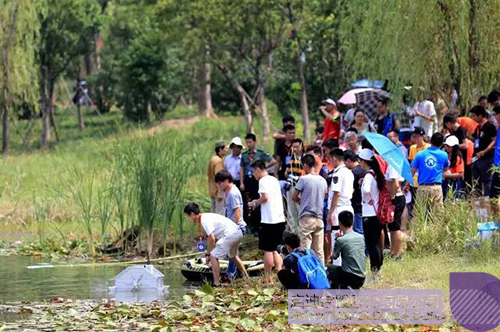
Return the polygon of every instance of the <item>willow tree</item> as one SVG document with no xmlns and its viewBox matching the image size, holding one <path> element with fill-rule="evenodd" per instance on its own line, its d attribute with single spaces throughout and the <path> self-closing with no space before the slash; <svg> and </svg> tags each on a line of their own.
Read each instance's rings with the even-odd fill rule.
<svg viewBox="0 0 500 332">
<path fill-rule="evenodd" d="M 416 1 L 406 0 L 370 1 L 353 0 L 348 2 L 346 8 L 347 13 L 341 27 L 343 53 L 354 77 L 366 76 L 387 79 L 393 89 L 408 84 L 421 88 L 413 91 L 444 92 L 455 88 L 459 97 L 458 104 L 463 107 L 469 107 L 480 93 L 484 93 L 497 86 L 500 63 L 496 60 L 500 46 L 497 41 L 500 36 L 500 23 L 494 18 L 500 9 L 500 2 L 495 0 L 478 1 L 426 0 Z"/>
<path fill-rule="evenodd" d="M 9 118 L 12 114 L 11 109 L 22 103 L 35 105 L 37 100 L 37 74 L 35 57 L 39 26 L 39 15 L 43 15 L 43 6 L 36 0 L 20 0 L 16 1 L 0 0 L 0 48 L 1 52 L 0 67 L 0 104 L 2 115 L 2 153 L 7 154 L 10 148 L 9 125 Z"/>
</svg>

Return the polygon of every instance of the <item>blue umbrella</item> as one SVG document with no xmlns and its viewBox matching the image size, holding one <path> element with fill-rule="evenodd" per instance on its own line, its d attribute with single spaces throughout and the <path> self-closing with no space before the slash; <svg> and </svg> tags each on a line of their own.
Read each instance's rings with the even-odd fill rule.
<svg viewBox="0 0 500 332">
<path fill-rule="evenodd" d="M 377 88 L 381 89 L 384 85 L 384 82 L 382 81 L 376 81 L 370 80 L 365 78 L 352 83 L 351 82 L 351 87 L 358 88 Z"/>
<path fill-rule="evenodd" d="M 381 157 L 386 161 L 405 179 L 412 185 L 414 184 L 413 181 L 412 169 L 408 161 L 402 152 L 396 147 L 392 141 L 386 137 L 382 135 L 375 133 L 370 132 L 366 132 L 363 134 L 370 143 Z"/>
</svg>

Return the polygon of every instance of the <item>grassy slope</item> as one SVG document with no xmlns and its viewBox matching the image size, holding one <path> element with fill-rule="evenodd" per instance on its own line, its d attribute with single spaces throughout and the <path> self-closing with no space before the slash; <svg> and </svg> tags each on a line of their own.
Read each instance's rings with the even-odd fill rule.
<svg viewBox="0 0 500 332">
<path fill-rule="evenodd" d="M 89 174 L 95 172 L 97 177 L 102 175 L 111 167 L 113 154 L 119 147 L 125 145 L 129 142 L 151 134 L 150 128 L 142 129 L 123 121 L 120 113 L 105 114 L 101 117 L 88 114 L 86 118 L 86 129 L 79 133 L 76 123 L 76 116 L 72 113 L 63 113 L 57 117 L 60 142 L 53 142 L 50 153 L 37 150 L 38 134 L 37 127 L 29 138 L 29 146 L 22 145 L 19 135 L 13 135 L 12 154 L 0 161 L 1 186 L 0 191 L 0 228 L 0 240 L 13 241 L 37 231 L 34 222 L 36 206 L 40 206 L 45 220 L 49 221 L 49 236 L 55 236 L 53 230 L 55 226 L 79 236 L 83 233 L 82 223 L 78 220 L 77 210 L 68 190 L 65 177 L 69 169 L 75 168 Z M 193 125 L 189 124 L 185 125 L 183 120 L 177 120 L 170 125 L 162 123 L 159 130 L 155 130 L 154 135 L 165 136 L 170 141 L 180 143 L 187 151 L 194 151 L 197 157 L 195 161 L 196 175 L 190 180 L 189 189 L 190 196 L 206 206 L 208 202 L 206 195 L 207 187 L 205 172 L 207 160 L 213 153 L 214 142 L 221 139 L 229 142 L 235 135 L 244 136 L 245 126 L 241 118 L 229 117 L 215 120 L 200 119 Z M 180 119 L 193 111 L 181 110 L 173 111 L 168 118 Z M 27 124 L 21 121 L 17 126 L 22 127 Z"/>
<path fill-rule="evenodd" d="M 74 115 L 60 116 L 60 133 L 63 141 L 53 147 L 50 153 L 26 150 L 3 159 L 1 163 L 2 177 L 0 237 L 5 240 L 16 240 L 22 235 L 31 234 L 36 231 L 36 224 L 31 222 L 33 211 L 34 199 L 49 202 L 51 207 L 48 218 L 61 226 L 64 232 L 82 233 L 80 224 L 74 214 L 74 205 L 66 197 L 68 193 L 62 178 L 66 168 L 74 166 L 87 171 L 96 170 L 100 172 L 110 165 L 113 152 L 116 144 L 126 144 L 127 140 L 139 138 L 147 132 L 121 123 L 120 114 L 106 114 L 102 119 L 95 116 L 90 118 L 94 123 L 87 118 L 87 127 L 82 134 L 76 130 Z M 406 254 L 401 261 L 386 260 L 383 268 L 381 281 L 366 288 L 400 288 L 443 289 L 446 297 L 449 287 L 449 272 L 467 272 L 478 271 L 490 273 L 500 278 L 500 270 L 497 257 L 480 257 L 476 255 L 467 255 L 463 256 L 440 253 L 421 257 Z M 197 171 L 198 175 L 191 179 L 190 192 L 193 197 L 206 203 L 206 178 L 204 174 L 207 160 L 212 153 L 213 141 L 221 139 L 228 141 L 235 135 L 243 136 L 245 129 L 243 121 L 239 118 L 224 118 L 216 120 L 201 120 L 192 126 L 172 128 L 161 131 L 156 135 L 164 135 L 184 145 L 187 150 L 194 150 L 198 153 Z M 278 310 L 281 321 L 285 321 L 283 310 Z M 170 322 L 179 322 L 173 315 Z M 181 111 L 175 118 L 183 117 Z M 249 298 L 253 307 L 255 299 Z M 270 142 L 264 146 L 270 150 Z M 211 327 L 211 318 L 206 326 Z M 28 225 L 18 226 L 24 223 Z"/>
<path fill-rule="evenodd" d="M 87 127 L 83 133 L 78 132 L 73 114 L 59 117 L 62 142 L 54 145 L 50 153 L 36 151 L 27 151 L 9 156 L 1 160 L 2 188 L 0 206 L 0 228 L 0 239 L 12 241 L 23 235 L 36 232 L 36 225 L 32 221 L 35 201 L 48 202 L 50 207 L 47 219 L 61 225 L 63 231 L 72 232 L 77 234 L 83 230 L 74 212 L 74 206 L 64 182 L 64 175 L 67 168 L 76 167 L 89 172 L 96 170 L 98 174 L 110 166 L 112 153 L 117 144 L 126 144 L 127 140 L 138 139 L 143 135 L 147 135 L 147 130 L 132 128 L 130 124 L 122 123 L 120 113 L 106 114 L 102 118 L 95 116 L 87 116 Z M 437 254 L 421 258 L 407 256 L 400 262 L 385 261 L 384 276 L 381 283 L 372 287 L 403 288 L 447 288 L 448 273 L 452 271 L 481 271 L 491 273 L 500 277 L 500 269 L 497 261 L 468 255 L 462 258 L 456 255 Z M 197 175 L 191 179 L 189 188 L 190 196 L 206 205 L 208 201 L 206 194 L 207 188 L 205 172 L 206 162 L 212 153 L 213 142 L 220 139 L 228 140 L 237 135 L 244 136 L 245 128 L 242 118 L 221 118 L 216 120 L 202 119 L 192 125 L 166 129 L 155 134 L 164 135 L 186 147 L 186 151 L 196 151 L 198 157 L 196 161 Z M 174 117 L 178 118 L 185 114 L 181 111 Z M 272 142 L 263 145 L 269 150 Z M 49 227 L 49 235 L 55 236 Z M 190 224 L 188 228 L 195 231 Z"/>
</svg>

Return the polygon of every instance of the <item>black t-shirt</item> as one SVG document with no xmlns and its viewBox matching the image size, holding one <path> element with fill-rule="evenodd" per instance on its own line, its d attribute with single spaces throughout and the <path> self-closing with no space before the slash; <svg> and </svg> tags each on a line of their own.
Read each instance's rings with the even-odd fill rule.
<svg viewBox="0 0 500 332">
<path fill-rule="evenodd" d="M 367 171 L 363 169 L 360 165 L 355 166 L 352 170 L 354 177 L 354 187 L 353 185 L 354 190 L 353 195 L 351 199 L 351 203 L 354 211 L 354 213 L 362 213 L 362 200 L 361 187 L 359 183 L 359 180 L 363 178 L 366 175 Z"/>
<path fill-rule="evenodd" d="M 486 149 L 496 137 L 496 129 L 494 125 L 488 121 L 483 126 L 478 126 L 474 135 L 475 141 L 475 145 L 474 154 L 475 154 Z M 494 150 L 495 149 L 491 149 L 487 154 L 482 157 L 482 159 L 486 159 L 493 158 Z"/>
<path fill-rule="evenodd" d="M 458 138 L 459 144 L 462 144 L 465 140 L 467 137 L 467 131 L 461 126 L 459 126 L 457 130 L 455 132 L 451 133 Z M 467 156 L 467 148 L 463 149 L 459 149 L 461 150 L 463 159 L 465 159 Z"/>
<path fill-rule="evenodd" d="M 278 179 L 281 180 L 286 180 L 286 169 L 288 160 L 291 155 L 292 148 L 291 147 L 291 143 L 288 147 L 285 140 L 283 140 L 283 143 L 278 146 L 277 149 L 276 153 L 277 155 L 280 159 L 280 163 L 278 173 Z"/>
</svg>

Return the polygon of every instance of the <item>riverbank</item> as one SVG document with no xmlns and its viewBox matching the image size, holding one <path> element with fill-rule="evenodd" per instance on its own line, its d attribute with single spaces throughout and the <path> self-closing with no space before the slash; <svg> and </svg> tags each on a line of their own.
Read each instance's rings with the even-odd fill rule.
<svg viewBox="0 0 500 332">
<path fill-rule="evenodd" d="M 281 290 L 277 281 L 269 285 L 262 285 L 258 277 L 247 280 L 239 280 L 235 283 L 226 287 L 215 288 L 205 285 L 194 291 L 188 289 L 183 293 L 168 294 L 164 301 L 149 304 L 135 303 L 118 303 L 108 300 L 77 300 L 54 296 L 46 302 L 25 302 L 0 306 L 0 321 L 5 327 L 4 331 L 20 331 L 86 330 L 138 331 L 213 331 L 218 329 L 222 331 L 285 331 L 289 330 L 344 331 L 438 331 L 442 332 L 463 331 L 452 320 L 448 320 L 441 326 L 365 326 L 367 325 L 301 327 L 288 325 L 287 293 Z M 442 254 L 436 254 L 418 258 L 407 253 L 401 260 L 395 261 L 387 259 L 383 265 L 381 281 L 365 285 L 365 289 L 442 289 L 445 303 L 449 302 L 449 273 L 481 271 L 500 277 L 498 262 L 495 257 L 478 261 L 469 258 Z"/>
<path fill-rule="evenodd" d="M 9 317 L 12 321 L 4 323 L 3 331 L 21 330 L 26 331 L 48 331 L 61 330 L 84 331 L 154 331 L 158 332 L 175 331 L 433 331 L 448 332 L 460 330 L 453 321 L 447 321 L 440 326 L 410 325 L 401 326 L 389 325 L 372 326 L 368 325 L 333 325 L 301 326 L 288 324 L 287 293 L 276 286 L 264 287 L 254 280 L 238 282 L 232 286 L 215 289 L 205 284 L 200 290 L 188 293 L 181 298 L 166 302 L 122 304 L 107 300 L 101 301 L 70 300 L 57 298 L 48 303 L 26 303 L 16 306 L 0 307 L 0 317 Z"/>
</svg>

